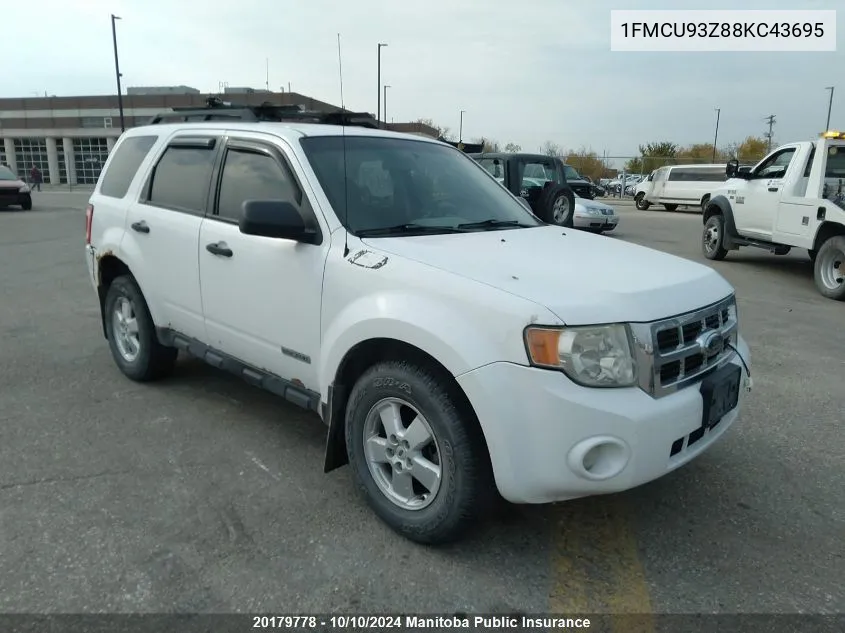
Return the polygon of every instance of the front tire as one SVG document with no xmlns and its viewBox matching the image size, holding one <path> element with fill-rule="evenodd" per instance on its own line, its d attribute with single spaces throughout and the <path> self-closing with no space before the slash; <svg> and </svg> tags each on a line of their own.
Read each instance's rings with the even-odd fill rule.
<svg viewBox="0 0 845 633">
<path fill-rule="evenodd" d="M 724 220 L 722 216 L 717 214 L 710 217 L 705 224 L 702 236 L 702 249 L 706 258 L 710 260 L 723 260 L 728 252 L 723 246 L 724 240 Z"/>
<path fill-rule="evenodd" d="M 485 509 L 494 489 L 488 454 L 480 430 L 470 412 L 463 410 L 442 375 L 424 366 L 402 361 L 380 362 L 369 369 L 359 378 L 351 392 L 346 412 L 346 445 L 350 464 L 358 487 L 377 516 L 396 532 L 413 541 L 429 544 L 439 544 L 459 539 Z"/>
<path fill-rule="evenodd" d="M 645 193 L 639 193 L 635 198 L 635 205 L 638 210 L 647 210 L 651 206 L 649 202 L 645 199 Z"/>
<path fill-rule="evenodd" d="M 845 301 L 845 235 L 837 235 L 827 239 L 818 250 L 814 264 L 814 276 L 816 285 L 822 295 L 830 299 L 841 301 Z"/>
<path fill-rule="evenodd" d="M 143 295 L 134 278 L 130 274 L 114 279 L 108 289 L 104 304 L 104 313 L 106 334 L 113 357 L 121 372 L 132 380 L 140 382 L 153 381 L 167 376 L 173 369 L 178 352 L 175 348 L 167 347 L 160 344 L 157 338 L 154 323 Z"/>
<path fill-rule="evenodd" d="M 21 206 L 22 210 L 27 211 L 31 210 L 33 205 L 32 204 L 32 200 L 30 196 L 28 196 L 21 200 Z"/>
</svg>

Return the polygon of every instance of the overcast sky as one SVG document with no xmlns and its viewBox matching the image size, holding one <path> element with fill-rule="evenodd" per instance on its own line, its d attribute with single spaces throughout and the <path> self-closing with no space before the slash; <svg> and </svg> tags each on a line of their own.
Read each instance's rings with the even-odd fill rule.
<svg viewBox="0 0 845 633">
<path fill-rule="evenodd" d="M 290 85 L 293 91 L 339 104 L 337 33 L 341 33 L 346 107 L 376 113 L 378 41 L 390 44 L 382 52 L 382 84 L 388 84 L 388 118 L 403 121 L 428 118 L 457 132 L 460 110 L 464 109 L 464 140 L 485 136 L 521 144 L 525 150 L 536 150 L 547 139 L 572 149 L 586 146 L 609 156 L 636 155 L 638 144 L 661 139 L 679 143 L 712 142 L 717 107 L 721 108 L 720 145 L 765 132 L 764 116 L 776 114 L 775 140 L 785 142 L 813 137 L 825 126 L 829 93 L 824 87 L 837 83 L 831 127 L 845 127 L 845 0 L 692 1 L 688 0 L 353 0 L 42 0 L 32 3 L 3 0 L 2 23 L 15 26 L 5 45 L 0 96 L 109 94 L 115 90 L 110 13 L 119 14 L 118 41 L 124 86 L 185 84 L 212 93 L 223 80 L 233 86 L 264 87 L 268 57 L 270 89 Z M 838 8 L 837 53 L 610 53 L 610 9 Z"/>
</svg>

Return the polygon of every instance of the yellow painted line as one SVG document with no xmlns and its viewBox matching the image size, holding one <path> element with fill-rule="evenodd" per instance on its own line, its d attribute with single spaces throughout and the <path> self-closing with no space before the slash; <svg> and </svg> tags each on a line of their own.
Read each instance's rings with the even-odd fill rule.
<svg viewBox="0 0 845 633">
<path fill-rule="evenodd" d="M 586 614 L 611 614 L 611 630 L 615 633 L 655 633 L 652 605 L 643 566 L 639 556 L 638 546 L 631 529 L 633 510 L 628 502 L 619 495 L 594 497 L 557 504 L 552 537 L 552 578 L 550 594 L 550 612 L 574 618 Z"/>
</svg>

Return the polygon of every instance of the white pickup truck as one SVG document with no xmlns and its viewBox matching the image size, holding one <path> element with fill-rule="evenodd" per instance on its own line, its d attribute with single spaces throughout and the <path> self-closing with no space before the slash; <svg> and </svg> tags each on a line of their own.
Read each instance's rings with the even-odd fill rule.
<svg viewBox="0 0 845 633">
<path fill-rule="evenodd" d="M 823 296 L 836 300 L 845 300 L 845 160 L 845 132 L 826 132 L 819 140 L 787 144 L 776 149 L 754 167 L 741 169 L 735 160 L 727 165 L 727 179 L 723 187 L 715 191 L 704 209 L 702 246 L 705 256 L 712 260 L 723 260 L 728 252 L 746 246 L 762 248 L 779 255 L 787 254 L 793 247 L 807 249 L 814 264 L 815 283 Z"/>
</svg>

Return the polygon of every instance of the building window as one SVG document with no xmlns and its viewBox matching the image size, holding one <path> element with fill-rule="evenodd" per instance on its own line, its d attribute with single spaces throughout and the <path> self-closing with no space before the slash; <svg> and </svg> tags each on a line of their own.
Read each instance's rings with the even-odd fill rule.
<svg viewBox="0 0 845 633">
<path fill-rule="evenodd" d="M 81 127 L 86 128 L 108 128 L 112 127 L 112 117 L 81 117 L 80 120 Z"/>
<path fill-rule="evenodd" d="M 73 138 L 74 163 L 75 167 L 77 184 L 96 184 L 102 168 L 108 156 L 107 138 L 94 137 L 96 138 Z"/>
<path fill-rule="evenodd" d="M 14 140 L 14 146 L 18 176 L 28 181 L 30 171 L 33 165 L 37 167 L 41 173 L 44 181 L 49 183 L 49 167 L 46 144 L 46 138 L 18 138 Z"/>
<path fill-rule="evenodd" d="M 58 142 L 59 147 L 57 152 L 58 156 L 59 182 L 62 184 L 68 184 L 67 170 L 67 166 L 65 154 L 62 146 L 61 145 L 62 143 L 61 138 Z"/>
</svg>

